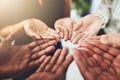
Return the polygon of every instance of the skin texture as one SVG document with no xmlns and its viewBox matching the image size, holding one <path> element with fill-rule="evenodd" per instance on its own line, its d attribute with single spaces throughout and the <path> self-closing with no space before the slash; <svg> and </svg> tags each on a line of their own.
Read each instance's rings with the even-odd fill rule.
<svg viewBox="0 0 120 80">
<path fill-rule="evenodd" d="M 46 57 L 46 55 L 53 51 L 54 51 L 55 47 L 54 46 L 58 43 L 54 40 L 45 39 L 43 40 L 39 40 L 25 45 L 19 46 L 15 46 L 10 44 L 5 41 L 1 43 L 0 44 L 0 79 L 2 79 L 10 77 L 17 75 L 34 67 L 34 66 L 38 66 L 39 65 L 43 62 Z"/>
<path fill-rule="evenodd" d="M 73 27 L 74 27 L 76 23 L 73 19 L 69 18 L 60 18 L 62 19 L 58 19 L 55 23 L 54 25 L 56 30 L 60 36 L 60 37 L 66 41 L 71 39 L 73 32 Z"/>
<path fill-rule="evenodd" d="M 120 80 L 120 75 L 119 77 L 120 71 L 120 50 L 118 49 L 105 44 L 103 44 L 98 41 L 94 41 L 83 45 L 83 48 L 81 50 L 75 49 L 74 48 L 74 53 L 73 55 L 76 62 L 78 66 L 80 71 L 84 77 L 85 79 L 86 80 Z"/>
<path fill-rule="evenodd" d="M 100 36 L 99 39 L 101 43 L 112 45 L 113 47 L 120 48 L 120 41 L 119 37 L 120 39 L 120 34 L 118 33 L 114 34 L 108 34 Z"/>
<path fill-rule="evenodd" d="M 21 36 L 26 35 L 30 37 L 34 40 L 43 38 L 47 38 L 59 40 L 59 36 L 56 31 L 50 28 L 43 22 L 37 19 L 29 19 L 25 20 L 21 22 L 14 25 L 11 25 L 6 27 L 1 30 L 0 31 L 0 35 L 5 38 L 9 36 L 7 35 L 9 35 L 13 36 L 9 38 L 11 38 L 11 40 L 17 39 Z"/>
<path fill-rule="evenodd" d="M 37 73 L 33 73 L 28 79 L 25 80 L 64 80 L 65 75 L 68 67 L 73 60 L 73 56 L 71 54 L 70 56 L 66 58 L 66 57 L 68 53 L 68 49 L 66 48 L 62 49 L 64 50 L 59 49 L 56 51 L 53 57 L 49 57 L 45 59 L 43 63 L 41 64 L 39 68 L 36 72 Z"/>
<path fill-rule="evenodd" d="M 120 48 L 120 38 L 119 40 L 120 34 L 118 33 L 114 34 L 107 34 L 99 36 L 95 36 L 88 39 L 79 41 L 78 46 L 79 47 L 81 47 L 81 45 L 87 42 L 94 41 L 100 41 L 101 43 L 109 45 L 113 47 Z"/>
<path fill-rule="evenodd" d="M 82 41 L 80 40 L 84 40 L 93 36 L 97 35 L 98 31 L 99 31 L 103 24 L 103 22 L 101 18 L 97 16 L 92 15 L 88 15 L 80 19 L 76 25 L 73 30 L 74 32 L 74 33 L 71 39 L 72 43 L 76 44 L 80 42 Z"/>
</svg>

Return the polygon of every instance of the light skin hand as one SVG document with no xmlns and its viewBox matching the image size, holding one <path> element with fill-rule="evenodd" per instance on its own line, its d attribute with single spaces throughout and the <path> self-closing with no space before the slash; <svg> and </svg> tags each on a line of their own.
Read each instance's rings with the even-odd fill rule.
<svg viewBox="0 0 120 80">
<path fill-rule="evenodd" d="M 73 58 L 71 54 L 67 59 L 66 59 L 68 51 L 68 49 L 66 48 L 62 49 L 64 50 L 59 49 L 57 50 L 52 58 L 50 57 L 46 58 L 42 64 L 41 64 L 39 68 L 36 72 L 37 73 L 33 73 L 27 80 L 64 80 L 65 75 L 68 67 L 73 60 Z"/>
<path fill-rule="evenodd" d="M 83 44 L 87 42 L 95 41 L 99 41 L 104 44 L 105 44 L 118 48 L 120 48 L 120 38 L 119 40 L 120 34 L 118 33 L 114 33 L 116 34 L 107 34 L 99 36 L 95 36 L 88 39 L 79 41 L 78 43 L 78 47 L 79 47 Z"/>
<path fill-rule="evenodd" d="M 74 28 L 73 31 L 74 29 L 74 33 L 71 39 L 72 43 L 77 44 L 80 40 L 84 40 L 91 37 L 96 35 L 102 26 L 103 22 L 101 18 L 97 16 L 89 15 L 88 15 L 84 17 L 80 19 L 80 20 Z"/>
<path fill-rule="evenodd" d="M 110 34 L 102 35 L 99 37 L 100 42 L 106 44 L 110 45 L 114 47 L 120 48 L 120 41 L 119 37 L 120 39 L 120 34 L 118 33 L 114 34 Z"/>
<path fill-rule="evenodd" d="M 120 62 L 119 64 L 120 58 L 120 50 L 116 48 L 112 47 L 108 45 L 106 45 L 96 41 L 97 42 L 92 42 L 83 46 L 85 48 L 82 50 L 74 49 L 74 53 L 73 55 L 78 66 L 80 71 L 84 77 L 85 79 L 86 80 L 119 80 L 120 78 L 119 76 L 120 72 Z"/>
<path fill-rule="evenodd" d="M 58 43 L 54 40 L 44 39 L 45 40 L 40 40 L 24 45 L 20 46 L 16 46 L 9 44 L 5 42 L 2 42 L 0 45 L 0 79 L 2 79 L 14 76 L 18 74 L 28 70 L 34 67 L 34 66 L 38 66 L 38 64 L 40 65 L 44 60 L 45 59 L 47 54 L 51 52 L 56 48 L 54 46 Z"/>
<path fill-rule="evenodd" d="M 45 38 L 47 38 L 59 40 L 59 36 L 56 31 L 50 28 L 43 22 L 37 19 L 31 19 L 29 20 L 24 22 L 24 27 L 25 33 L 34 39 L 35 38 L 36 39 L 40 39 L 40 37 Z"/>
<path fill-rule="evenodd" d="M 7 40 L 12 40 L 10 41 L 17 39 L 19 39 L 21 36 L 26 35 L 30 37 L 34 40 L 45 38 L 54 39 L 58 41 L 59 41 L 59 36 L 56 31 L 48 27 L 45 23 L 40 20 L 36 19 L 28 19 L 26 20 L 25 20 L 17 24 L 10 26 L 7 27 L 1 30 L 1 34 L 7 37 L 9 36 L 9 39 Z M 8 35 L 7 31 L 6 33 L 3 32 L 9 29 L 10 27 L 11 31 Z M 5 34 L 7 35 L 4 35 Z"/>
<path fill-rule="evenodd" d="M 70 18 L 60 18 L 62 19 L 58 19 L 55 23 L 54 25 L 57 32 L 59 33 L 60 37 L 66 41 L 71 39 L 73 32 L 74 25 L 77 23 L 72 19 Z"/>
</svg>

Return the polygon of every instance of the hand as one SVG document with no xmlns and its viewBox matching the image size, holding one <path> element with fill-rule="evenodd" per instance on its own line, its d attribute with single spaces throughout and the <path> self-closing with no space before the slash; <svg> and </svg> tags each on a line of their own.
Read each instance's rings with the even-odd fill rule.
<svg viewBox="0 0 120 80">
<path fill-rule="evenodd" d="M 75 49 L 74 52 L 74 54 L 73 55 L 76 62 L 81 72 L 85 79 L 86 80 L 120 80 L 120 75 L 119 77 L 120 71 L 120 50 L 116 48 L 103 44 L 99 42 L 92 42 L 83 46 L 84 48 L 83 50 L 79 50 Z"/>
<path fill-rule="evenodd" d="M 50 28 L 43 22 L 37 19 L 27 19 L 29 20 L 25 20 L 15 25 L 11 26 L 11 30 L 13 28 L 12 32 L 8 35 L 12 35 L 11 36 L 10 38 L 9 36 L 10 40 L 13 40 L 17 38 L 18 40 L 19 36 L 26 35 L 30 37 L 34 40 L 45 38 L 55 39 L 59 41 L 59 36 L 56 31 Z"/>
<path fill-rule="evenodd" d="M 120 41 L 119 37 L 120 39 L 120 34 L 118 33 L 116 34 L 111 34 L 101 35 L 99 38 L 100 42 L 106 44 L 110 45 L 114 47 L 120 48 Z"/>
<path fill-rule="evenodd" d="M 18 74 L 28 70 L 29 69 L 33 68 L 33 67 L 41 64 L 42 62 L 46 57 L 46 55 L 50 53 L 55 50 L 55 47 L 54 46 L 58 43 L 54 40 L 44 39 L 46 40 L 39 40 L 26 45 L 19 46 L 15 46 L 7 43 L 6 42 L 2 42 L 0 45 L 0 79 L 5 78 L 6 78 L 17 75 Z"/>
<path fill-rule="evenodd" d="M 27 80 L 64 80 L 65 74 L 67 70 L 68 67 L 73 60 L 73 58 L 74 57 L 70 56 L 66 59 L 67 54 L 68 52 L 67 48 L 65 48 L 62 50 L 58 49 L 55 53 L 53 57 L 50 59 L 50 57 L 46 58 L 42 64 L 41 64 L 39 68 L 36 72 L 37 73 L 33 73 Z"/>
<path fill-rule="evenodd" d="M 79 43 L 80 40 L 84 40 L 91 37 L 91 36 L 95 36 L 98 32 L 102 26 L 103 24 L 103 22 L 101 18 L 93 15 L 88 15 L 86 16 L 81 19 L 80 20 L 76 26 L 75 26 L 73 30 L 74 30 L 74 33 L 71 39 L 72 43 L 76 44 Z"/>
<path fill-rule="evenodd" d="M 99 36 L 95 36 L 88 39 L 79 41 L 78 45 L 79 47 L 87 41 L 87 42 L 94 41 L 99 41 L 104 44 L 105 44 L 118 48 L 120 48 L 120 42 L 119 44 L 120 41 L 119 36 L 120 38 L 120 34 L 118 33 L 114 34 L 107 34 Z"/>
<path fill-rule="evenodd" d="M 60 37 L 66 41 L 71 39 L 73 32 L 73 28 L 75 24 L 75 21 L 73 19 L 69 18 L 61 18 L 63 19 L 58 19 L 55 23 L 55 25 L 54 25 L 57 32 L 59 33 Z"/>
</svg>

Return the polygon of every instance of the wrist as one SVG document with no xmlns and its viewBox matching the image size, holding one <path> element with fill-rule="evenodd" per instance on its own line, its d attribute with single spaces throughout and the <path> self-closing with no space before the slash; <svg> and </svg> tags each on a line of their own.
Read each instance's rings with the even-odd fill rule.
<svg viewBox="0 0 120 80">
<path fill-rule="evenodd" d="M 105 26 L 105 22 L 104 18 L 100 15 L 94 14 L 92 14 L 96 19 L 100 25 L 101 28 L 104 28 Z"/>
</svg>

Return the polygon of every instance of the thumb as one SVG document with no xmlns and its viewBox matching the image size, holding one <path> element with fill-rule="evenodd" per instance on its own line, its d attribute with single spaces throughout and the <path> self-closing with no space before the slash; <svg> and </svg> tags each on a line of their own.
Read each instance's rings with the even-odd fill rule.
<svg viewBox="0 0 120 80">
<path fill-rule="evenodd" d="M 63 62 L 62 67 L 64 67 L 60 69 L 63 69 L 59 71 L 64 72 L 65 72 L 65 74 L 70 64 L 72 63 L 73 59 L 73 55 L 71 55 Z"/>
<path fill-rule="evenodd" d="M 34 40 L 41 39 L 41 36 L 39 35 L 30 28 L 31 25 L 28 23 L 26 23 L 22 26 L 24 26 L 24 30 L 26 35 L 30 37 Z"/>
</svg>

